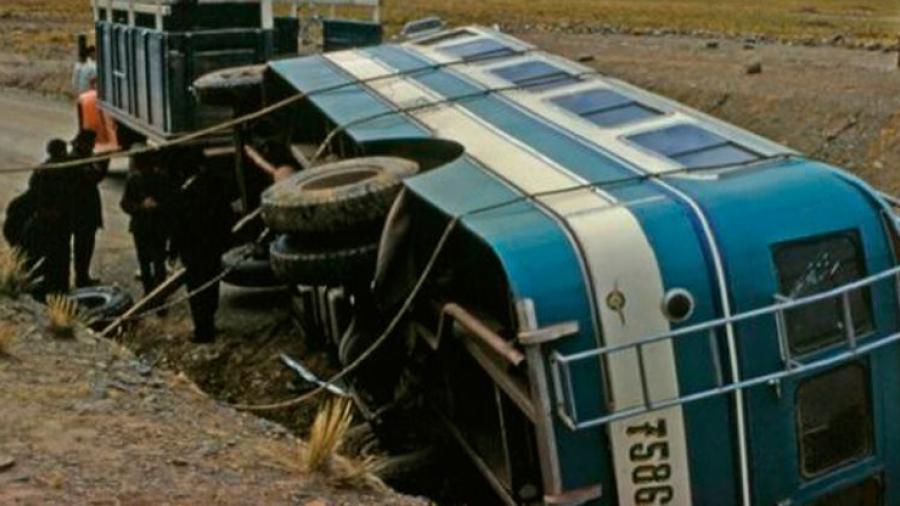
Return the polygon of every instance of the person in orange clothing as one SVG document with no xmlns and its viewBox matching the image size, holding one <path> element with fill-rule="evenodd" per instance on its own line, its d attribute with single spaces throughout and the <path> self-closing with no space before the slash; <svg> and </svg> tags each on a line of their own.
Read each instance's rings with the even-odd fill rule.
<svg viewBox="0 0 900 506">
<path fill-rule="evenodd" d="M 104 113 L 99 107 L 96 85 L 96 77 L 91 79 L 89 89 L 80 95 L 77 100 L 78 122 L 80 129 L 93 131 L 96 135 L 95 153 L 101 153 L 113 151 L 117 151 L 119 147 L 115 126 L 110 117 Z"/>
</svg>

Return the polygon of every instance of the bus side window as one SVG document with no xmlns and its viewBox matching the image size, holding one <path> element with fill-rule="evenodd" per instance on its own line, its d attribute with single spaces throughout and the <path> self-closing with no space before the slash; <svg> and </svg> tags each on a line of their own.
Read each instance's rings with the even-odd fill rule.
<svg viewBox="0 0 900 506">
<path fill-rule="evenodd" d="M 827 495 L 816 501 L 810 506 L 880 506 L 883 504 L 882 493 L 882 481 L 879 476 L 870 478 Z"/>
<path fill-rule="evenodd" d="M 871 454 L 873 450 L 873 437 L 872 414 L 868 382 L 868 369 L 862 364 L 855 363 L 842 366 L 803 380 L 796 389 L 796 420 L 799 445 L 800 468 L 804 477 L 811 478 Z"/>
<path fill-rule="evenodd" d="M 792 300 L 830 290 L 864 277 L 866 272 L 859 234 L 855 230 L 774 245 L 773 254 L 779 280 L 779 294 Z M 846 339 L 841 297 L 836 297 L 799 307 L 786 311 L 786 327 L 788 344 L 793 354 L 809 353 Z M 859 336 L 873 330 L 870 293 L 868 287 L 848 293 L 855 335 Z"/>
</svg>

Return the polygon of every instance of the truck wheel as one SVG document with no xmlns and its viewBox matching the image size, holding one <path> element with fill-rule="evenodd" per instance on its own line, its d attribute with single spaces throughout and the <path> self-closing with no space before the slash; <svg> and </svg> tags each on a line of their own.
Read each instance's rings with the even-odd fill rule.
<svg viewBox="0 0 900 506">
<path fill-rule="evenodd" d="M 244 102 L 260 101 L 265 65 L 250 65 L 219 70 L 204 75 L 193 82 L 193 88 L 200 103 L 208 105 L 223 106 L 230 106 Z"/>
<path fill-rule="evenodd" d="M 267 226 L 275 232 L 297 234 L 320 238 L 332 237 L 336 234 L 355 236 L 379 233 L 391 206 L 401 188 L 403 179 L 416 174 L 418 170 L 418 164 L 406 159 L 391 157 L 365 157 L 329 164 L 303 171 L 267 189 L 262 195 L 262 216 Z"/>
<path fill-rule="evenodd" d="M 222 257 L 222 269 L 230 272 L 223 278 L 224 282 L 234 286 L 252 288 L 266 288 L 282 286 L 284 284 L 275 275 L 270 264 L 268 256 L 268 248 L 259 248 L 253 244 L 245 244 L 227 251 Z"/>
<path fill-rule="evenodd" d="M 77 303 L 80 308 L 85 312 L 86 318 L 94 328 L 102 327 L 121 315 L 132 305 L 133 301 L 130 295 L 120 287 L 114 286 L 95 286 L 76 289 L 69 294 L 69 298 Z"/>
<path fill-rule="evenodd" d="M 365 244 L 360 246 L 340 247 L 332 249 L 303 249 L 296 239 L 288 236 L 282 236 L 270 245 L 270 260 L 272 269 L 277 277 L 284 281 L 297 284 L 317 286 L 338 286 L 356 283 L 368 283 L 374 274 L 377 257 L 378 243 Z"/>
</svg>

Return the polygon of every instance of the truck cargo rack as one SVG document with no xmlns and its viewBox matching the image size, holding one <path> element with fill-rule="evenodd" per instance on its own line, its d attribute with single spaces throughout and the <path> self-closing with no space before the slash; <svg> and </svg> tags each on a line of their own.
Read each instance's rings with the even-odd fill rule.
<svg viewBox="0 0 900 506">
<path fill-rule="evenodd" d="M 575 430 L 589 429 L 654 411 L 695 402 L 761 385 L 778 385 L 781 380 L 835 366 L 900 341 L 900 328 L 864 337 L 856 335 L 851 312 L 850 295 L 855 291 L 870 287 L 878 283 L 893 280 L 894 288 L 900 287 L 900 267 L 895 267 L 825 292 L 794 299 L 776 295 L 775 304 L 728 317 L 689 326 L 662 334 L 643 338 L 626 343 L 566 355 L 556 351 L 550 355 L 552 383 L 555 393 L 557 414 L 570 429 Z M 580 419 L 572 377 L 572 365 L 590 360 L 603 360 L 615 354 L 630 351 L 636 354 L 643 403 L 619 409 L 612 402 L 604 414 L 590 419 Z M 644 350 L 648 345 L 668 341 L 674 346 L 676 339 L 708 339 L 710 350 L 710 366 L 716 379 L 714 387 L 682 394 L 672 398 L 651 400 L 645 363 Z M 773 317 L 782 364 L 778 370 L 745 378 L 726 376 L 718 338 L 719 332 L 738 323 Z M 792 309 L 823 301 L 835 299 L 839 300 L 844 332 L 843 339 L 835 345 L 844 349 L 827 357 L 807 360 L 792 354 L 787 337 L 786 312 Z M 737 339 L 760 339 L 759 335 L 739 335 Z"/>
</svg>

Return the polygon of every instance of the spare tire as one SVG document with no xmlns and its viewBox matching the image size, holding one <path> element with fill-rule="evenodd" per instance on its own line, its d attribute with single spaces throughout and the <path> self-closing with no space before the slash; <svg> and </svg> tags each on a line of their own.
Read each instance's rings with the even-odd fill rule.
<svg viewBox="0 0 900 506">
<path fill-rule="evenodd" d="M 269 262 L 268 247 L 250 243 L 242 245 L 228 251 L 221 257 L 222 269 L 227 272 L 222 281 L 234 286 L 252 288 L 267 288 L 280 286 L 284 284 L 275 275 Z"/>
<path fill-rule="evenodd" d="M 125 313 L 133 303 L 132 297 L 123 289 L 117 286 L 95 286 L 76 289 L 69 294 L 69 298 L 77 303 L 84 313 L 88 322 L 95 328 L 103 327 Z"/>
<path fill-rule="evenodd" d="M 223 69 L 206 74 L 194 81 L 193 88 L 200 103 L 208 105 L 223 106 L 232 106 L 236 104 L 249 102 L 254 103 L 261 101 L 263 80 L 266 65 L 250 65 Z"/>
<path fill-rule="evenodd" d="M 414 175 L 418 172 L 418 163 L 406 159 L 391 157 L 365 157 L 325 165 L 300 172 L 291 177 L 272 186 L 263 193 L 261 200 L 262 216 L 267 226 L 274 232 L 306 235 L 320 238 L 333 236 L 337 234 L 362 234 L 369 240 L 379 233 L 389 210 L 400 189 L 404 178 Z"/>
<path fill-rule="evenodd" d="M 297 239 L 289 236 L 282 236 L 270 245 L 270 260 L 272 269 L 277 277 L 289 283 L 317 286 L 339 286 L 355 283 L 368 283 L 373 277 L 377 258 L 378 242 L 363 245 L 321 250 L 306 250 L 299 244 Z"/>
</svg>

